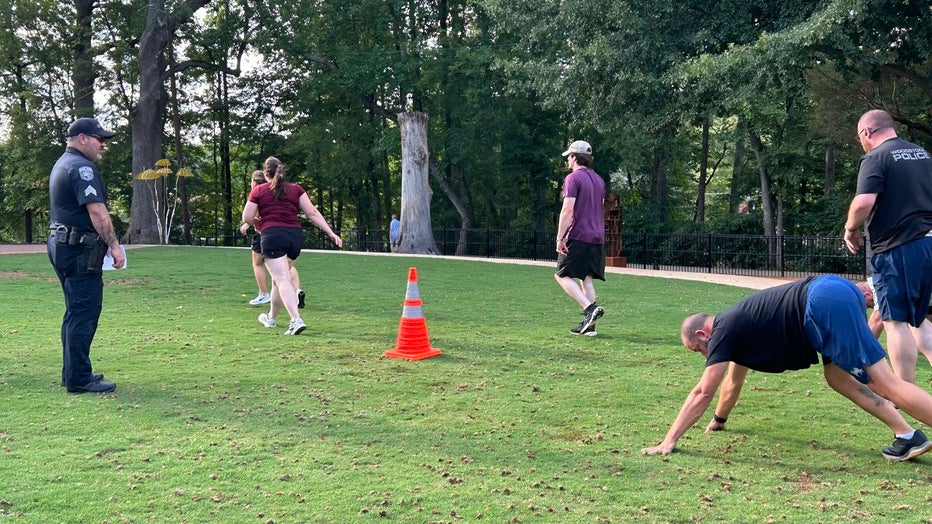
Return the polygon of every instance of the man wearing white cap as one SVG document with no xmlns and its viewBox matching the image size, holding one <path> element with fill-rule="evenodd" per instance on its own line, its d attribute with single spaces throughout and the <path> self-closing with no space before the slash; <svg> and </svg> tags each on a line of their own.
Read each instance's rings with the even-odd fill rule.
<svg viewBox="0 0 932 524">
<path fill-rule="evenodd" d="M 573 142 L 562 154 L 571 172 L 565 177 L 562 192 L 563 203 L 559 219 L 556 243 L 558 257 L 555 279 L 564 291 L 579 304 L 583 311 L 584 319 L 578 326 L 570 330 L 571 334 L 596 336 L 596 322 L 605 312 L 596 302 L 596 294 L 593 279 L 604 280 L 605 259 L 604 244 L 605 231 L 603 209 L 605 190 L 604 180 L 590 166 L 593 158 L 591 144 L 580 140 Z"/>
</svg>

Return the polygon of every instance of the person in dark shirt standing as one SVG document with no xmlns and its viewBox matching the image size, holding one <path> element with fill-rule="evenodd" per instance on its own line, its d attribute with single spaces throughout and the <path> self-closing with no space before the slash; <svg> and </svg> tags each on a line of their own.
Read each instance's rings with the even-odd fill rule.
<svg viewBox="0 0 932 524">
<path fill-rule="evenodd" d="M 857 128 L 857 137 L 865 154 L 860 160 L 856 195 L 850 204 L 845 225 L 844 240 L 849 251 L 856 254 L 864 244 L 862 228 L 866 223 L 871 252 L 871 269 L 876 296 L 887 337 L 890 361 L 895 373 L 908 382 L 915 382 L 918 349 L 932 362 L 932 324 L 926 319 L 932 294 L 932 159 L 926 149 L 897 137 L 892 117 L 885 111 L 872 109 L 861 116 Z"/>
<path fill-rule="evenodd" d="M 646 454 L 667 454 L 673 451 L 678 440 L 704 413 L 722 382 L 731 361 L 738 367 L 740 379 L 748 369 L 773 373 L 804 369 L 818 363 L 821 354 L 825 379 L 832 388 L 884 423 L 895 433 L 894 444 L 882 449 L 883 457 L 895 461 L 909 460 L 932 449 L 932 444 L 920 430 L 912 428 L 897 410 L 896 406 L 926 425 L 932 425 L 932 395 L 895 375 L 885 360 L 885 352 L 868 327 L 864 312 L 866 307 L 864 296 L 854 283 L 833 275 L 808 278 L 754 293 L 716 316 L 700 313 L 688 316 L 681 325 L 681 338 L 685 347 L 706 357 L 706 367 L 701 379 L 690 393 L 663 441 L 659 445 L 642 450 Z M 716 414 L 715 421 L 724 425 L 725 419 Z"/>
<path fill-rule="evenodd" d="M 107 207 L 107 194 L 104 183 L 95 163 L 101 159 L 107 141 L 115 134 L 103 129 L 95 118 L 78 118 L 68 128 L 66 150 L 51 170 L 49 184 L 50 206 L 50 234 L 47 244 L 48 256 L 61 284 L 65 300 L 65 310 L 61 331 L 63 355 L 62 384 L 71 393 L 104 393 L 116 390 L 116 383 L 103 380 L 103 374 L 93 372 L 90 357 L 90 348 L 97 329 L 102 308 L 103 288 L 102 267 L 104 257 L 109 254 L 113 259 L 113 268 L 124 267 L 125 259 Z"/>
</svg>

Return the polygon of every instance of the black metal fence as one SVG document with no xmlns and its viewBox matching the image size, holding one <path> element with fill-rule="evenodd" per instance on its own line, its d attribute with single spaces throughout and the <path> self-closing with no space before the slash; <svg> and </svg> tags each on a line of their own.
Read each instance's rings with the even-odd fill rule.
<svg viewBox="0 0 932 524">
<path fill-rule="evenodd" d="M 813 274 L 834 274 L 857 280 L 865 279 L 867 266 L 865 250 L 854 256 L 848 252 L 841 237 L 702 234 L 659 234 L 622 231 L 620 257 L 625 258 L 627 267 L 755 276 L 797 277 Z M 434 229 L 434 240 L 441 254 L 476 257 L 555 261 L 554 230 L 511 230 L 486 228 L 482 229 Z M 389 252 L 388 231 L 358 230 L 341 231 L 345 251 Z M 332 245 L 329 239 L 315 227 L 305 228 L 305 247 L 309 249 L 331 249 Z M 220 238 L 200 238 L 197 243 L 201 245 L 248 245 L 249 238 L 236 233 Z"/>
</svg>

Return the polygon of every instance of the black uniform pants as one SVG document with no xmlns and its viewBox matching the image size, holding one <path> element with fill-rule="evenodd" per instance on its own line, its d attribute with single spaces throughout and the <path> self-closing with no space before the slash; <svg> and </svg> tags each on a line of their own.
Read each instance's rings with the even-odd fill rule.
<svg viewBox="0 0 932 524">
<path fill-rule="evenodd" d="M 101 271 L 88 271 L 88 256 L 94 248 L 83 244 L 72 245 L 56 242 L 54 237 L 47 242 L 48 256 L 61 284 L 65 300 L 65 311 L 62 322 L 61 335 L 63 354 L 62 380 L 66 386 L 83 387 L 92 381 L 92 367 L 89 355 L 91 345 L 97 329 L 102 308 L 103 288 L 103 280 Z"/>
</svg>

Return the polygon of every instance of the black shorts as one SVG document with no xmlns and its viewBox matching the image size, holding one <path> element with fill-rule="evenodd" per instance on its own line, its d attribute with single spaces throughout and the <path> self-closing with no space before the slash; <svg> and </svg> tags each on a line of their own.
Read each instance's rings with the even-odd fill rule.
<svg viewBox="0 0 932 524">
<path fill-rule="evenodd" d="M 261 253 L 265 259 L 274 259 L 286 256 L 293 260 L 297 259 L 303 247 L 303 229 L 299 227 L 272 227 L 268 228 L 264 228 L 261 237 Z"/>
<path fill-rule="evenodd" d="M 604 244 L 593 244 L 576 240 L 567 240 L 568 253 L 559 255 L 557 261 L 556 276 L 583 279 L 590 277 L 604 281 L 605 259 Z"/>
<path fill-rule="evenodd" d="M 256 232 L 252 238 L 251 248 L 253 252 L 260 254 L 262 253 L 261 246 L 261 233 Z"/>
</svg>

